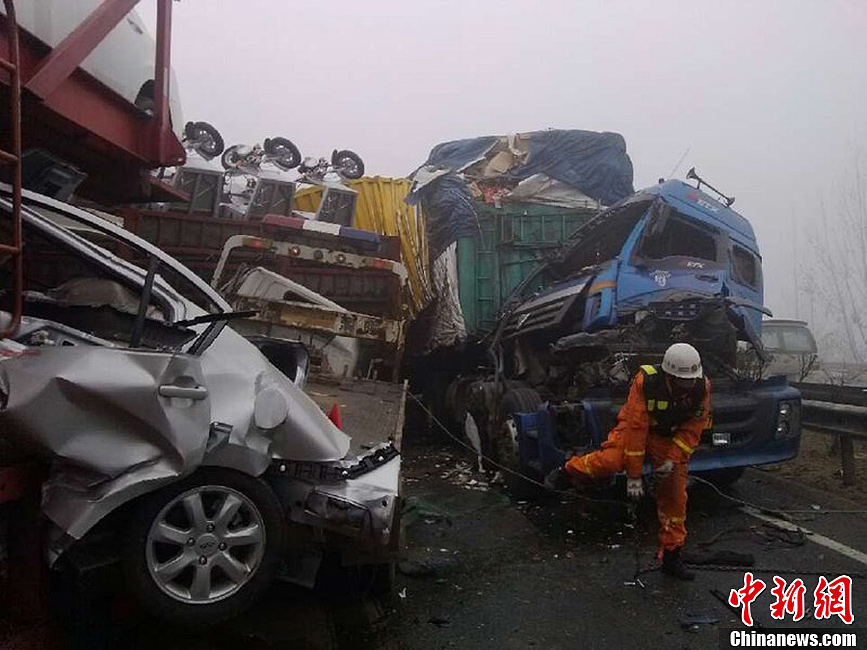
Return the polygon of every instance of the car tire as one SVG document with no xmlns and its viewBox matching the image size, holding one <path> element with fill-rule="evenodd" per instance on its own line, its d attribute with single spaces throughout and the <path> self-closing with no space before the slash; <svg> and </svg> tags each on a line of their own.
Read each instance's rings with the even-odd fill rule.
<svg viewBox="0 0 867 650">
<path fill-rule="evenodd" d="M 209 625 L 235 617 L 249 607 L 271 584 L 283 547 L 285 522 L 280 502 L 269 486 L 260 480 L 229 469 L 203 468 L 183 480 L 163 488 L 147 496 L 134 508 L 124 536 L 121 557 L 122 568 L 130 589 L 146 610 L 160 618 L 191 626 Z"/>
</svg>

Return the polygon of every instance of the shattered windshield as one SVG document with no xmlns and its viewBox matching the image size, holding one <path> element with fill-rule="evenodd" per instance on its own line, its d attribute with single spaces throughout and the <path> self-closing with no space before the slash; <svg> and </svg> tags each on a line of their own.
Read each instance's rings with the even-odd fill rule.
<svg viewBox="0 0 867 650">
<path fill-rule="evenodd" d="M 603 213 L 584 227 L 580 228 L 572 235 L 570 244 L 565 249 L 562 260 L 556 265 L 561 271 L 563 277 L 575 274 L 585 268 L 609 261 L 619 255 L 625 243 L 650 204 L 650 200 L 633 200 L 621 206 L 613 208 Z"/>
<path fill-rule="evenodd" d="M 120 227 L 113 218 L 110 222 L 101 214 L 94 215 L 106 221 L 106 229 L 102 229 L 75 217 L 74 212 L 61 212 L 41 204 L 27 203 L 29 208 L 54 224 L 72 232 L 83 239 L 99 247 L 106 256 L 106 262 L 109 267 L 113 265 L 133 270 L 137 275 L 142 275 L 148 264 L 149 253 L 127 238 L 116 235 L 109 230 L 110 226 Z M 165 290 L 172 290 L 184 298 L 192 302 L 198 307 L 210 314 L 222 313 L 224 309 L 208 293 L 185 277 L 175 268 L 165 263 L 160 263 L 157 273 L 157 282 Z M 180 313 L 175 320 L 183 320 L 188 316 Z"/>
<path fill-rule="evenodd" d="M 719 233 L 701 225 L 663 204 L 657 204 L 661 206 L 655 213 L 645 231 L 638 255 L 644 259 L 661 260 L 671 257 L 690 257 L 716 262 L 719 258 L 718 248 Z"/>
</svg>

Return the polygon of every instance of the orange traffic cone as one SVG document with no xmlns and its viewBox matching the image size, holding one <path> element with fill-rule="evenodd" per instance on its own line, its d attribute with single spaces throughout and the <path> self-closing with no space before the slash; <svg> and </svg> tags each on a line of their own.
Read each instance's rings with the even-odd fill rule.
<svg viewBox="0 0 867 650">
<path fill-rule="evenodd" d="M 334 403 L 328 415 L 328 417 L 337 428 L 342 430 L 342 420 L 339 408 L 337 404 L 338 403 Z"/>
</svg>

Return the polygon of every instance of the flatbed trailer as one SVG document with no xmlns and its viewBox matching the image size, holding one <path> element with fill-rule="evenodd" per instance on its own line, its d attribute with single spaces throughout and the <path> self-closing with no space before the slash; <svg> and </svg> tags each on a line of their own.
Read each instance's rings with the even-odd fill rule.
<svg viewBox="0 0 867 650">
<path fill-rule="evenodd" d="M 406 382 L 399 383 L 360 378 L 338 379 L 314 376 L 309 379 L 304 391 L 328 414 L 335 404 L 339 410 L 342 423 L 346 430 L 352 432 L 351 453 L 359 454 L 383 442 L 391 442 L 399 451 L 401 446 L 401 438 L 405 414 Z"/>
</svg>

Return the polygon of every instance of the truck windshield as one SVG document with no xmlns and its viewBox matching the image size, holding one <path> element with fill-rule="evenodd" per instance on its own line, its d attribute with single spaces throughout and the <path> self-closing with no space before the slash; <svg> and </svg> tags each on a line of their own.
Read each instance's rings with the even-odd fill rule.
<svg viewBox="0 0 867 650">
<path fill-rule="evenodd" d="M 660 260 L 671 257 L 689 257 L 718 262 L 718 233 L 702 226 L 666 206 L 654 214 L 646 230 L 639 251 L 641 257 L 651 260 Z"/>
<path fill-rule="evenodd" d="M 570 242 L 564 250 L 563 259 L 556 265 L 561 277 L 575 274 L 585 268 L 609 261 L 619 255 L 627 239 L 651 203 L 648 199 L 627 202 L 623 205 L 611 208 L 598 218 L 579 228 L 570 238 Z"/>
</svg>

